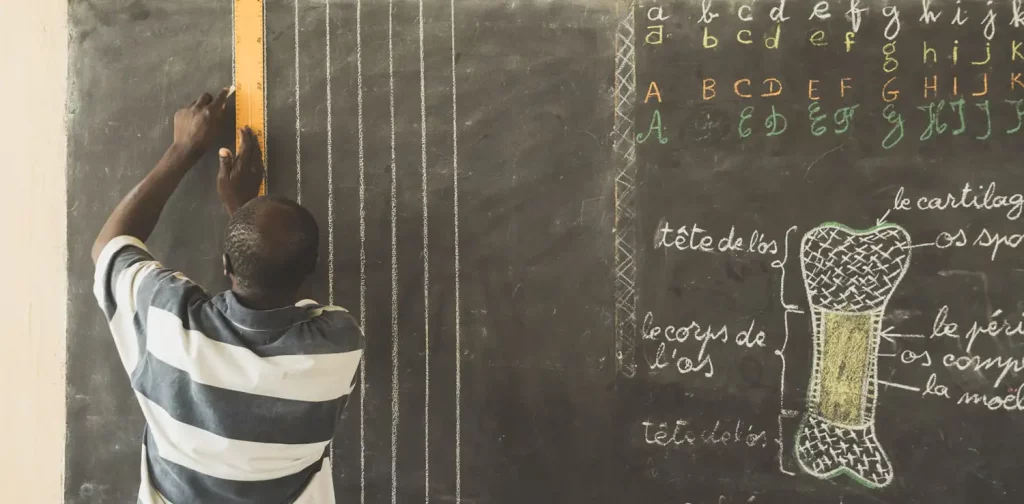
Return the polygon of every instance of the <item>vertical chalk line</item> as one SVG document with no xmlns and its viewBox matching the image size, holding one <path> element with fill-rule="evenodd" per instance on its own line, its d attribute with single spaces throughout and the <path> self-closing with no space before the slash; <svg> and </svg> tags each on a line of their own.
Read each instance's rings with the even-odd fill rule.
<svg viewBox="0 0 1024 504">
<path fill-rule="evenodd" d="M 334 300 L 334 210 L 333 177 L 333 144 L 332 95 L 332 80 L 331 47 L 330 0 L 325 0 L 325 6 L 326 70 L 327 144 L 327 152 L 328 218 L 328 304 L 333 306 Z M 333 439 L 330 444 L 329 453 L 332 470 L 335 466 L 334 461 Z"/>
<path fill-rule="evenodd" d="M 455 18 L 455 5 L 454 0 L 450 0 L 451 56 L 452 80 L 452 131 L 453 153 L 453 197 L 454 247 L 455 319 L 455 422 L 456 426 L 455 439 L 455 498 L 456 504 L 461 504 L 461 349 L 460 284 L 459 229 L 458 150 L 457 93 L 456 82 Z"/>
<path fill-rule="evenodd" d="M 327 219 L 328 223 L 328 303 L 333 305 L 334 299 L 334 211 L 333 178 L 333 144 L 332 95 L 332 81 L 330 11 L 330 0 L 325 0 L 326 9 L 325 14 L 326 59 L 326 98 L 327 120 L 327 181 L 328 199 L 327 203 L 328 211 Z"/>
<path fill-rule="evenodd" d="M 636 197 L 637 178 L 633 112 L 636 94 L 635 19 L 635 3 L 631 0 L 620 0 L 616 7 L 616 13 L 625 7 L 625 16 L 619 21 L 615 37 L 616 65 L 614 95 L 613 148 L 617 155 L 617 162 L 614 189 L 615 209 L 613 231 L 615 243 L 615 351 L 618 371 L 625 377 L 634 377 L 636 370 L 635 360 L 636 308 L 637 300 L 636 287 Z"/>
<path fill-rule="evenodd" d="M 356 42 L 357 64 L 357 112 L 359 189 L 359 219 L 360 241 L 360 283 L 359 306 L 360 311 L 359 324 L 365 333 L 366 323 L 366 260 L 365 185 L 364 140 L 363 121 L 363 85 L 362 62 L 361 27 L 361 0 L 357 0 L 356 7 Z M 360 397 L 359 401 L 360 445 L 360 504 L 365 504 L 365 454 L 366 448 L 365 433 L 366 360 L 364 351 L 360 366 Z"/>
<path fill-rule="evenodd" d="M 264 129 L 263 136 L 264 139 L 262 153 L 262 158 L 264 166 L 263 177 L 263 186 L 266 194 L 269 194 L 269 185 L 268 181 L 269 173 L 268 167 L 269 139 L 268 130 L 269 132 L 269 113 L 267 97 L 268 93 L 266 82 L 266 78 L 268 65 L 267 53 L 266 26 L 266 1 L 261 1 L 262 5 L 263 13 L 261 21 L 261 37 L 263 53 L 262 58 L 262 74 L 263 86 L 262 90 L 263 100 L 263 125 Z"/>
<path fill-rule="evenodd" d="M 302 181 L 301 158 L 301 129 L 300 94 L 300 60 L 299 37 L 300 33 L 299 22 L 299 0 L 294 0 L 294 42 L 295 64 L 295 87 L 294 91 L 295 111 L 295 132 L 296 152 L 295 156 L 296 168 L 296 200 L 300 205 L 302 201 Z"/>
<path fill-rule="evenodd" d="M 391 443 L 391 504 L 397 504 L 397 452 L 399 417 L 398 333 L 398 299 L 397 295 L 398 283 L 397 250 L 397 177 L 396 152 L 394 87 L 393 48 L 393 0 L 388 0 L 388 52 L 390 129 L 391 155 L 391 255 L 391 295 L 392 352 L 391 359 L 392 368 Z"/>
<path fill-rule="evenodd" d="M 419 46 L 420 80 L 421 158 L 423 241 L 423 283 L 424 305 L 424 361 L 425 365 L 424 402 L 424 454 L 425 468 L 424 472 L 425 484 L 425 504 L 430 502 L 430 455 L 429 442 L 430 380 L 429 291 L 428 203 L 427 155 L 426 144 L 425 79 L 424 36 L 423 0 L 419 0 Z"/>
</svg>

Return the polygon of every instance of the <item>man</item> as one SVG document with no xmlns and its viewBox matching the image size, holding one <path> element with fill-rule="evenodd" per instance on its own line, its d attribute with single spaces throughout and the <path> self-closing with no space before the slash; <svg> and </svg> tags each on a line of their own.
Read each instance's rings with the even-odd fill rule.
<svg viewBox="0 0 1024 504">
<path fill-rule="evenodd" d="M 318 228 L 312 215 L 296 203 L 277 197 L 257 197 L 264 170 L 256 137 L 250 129 L 241 130 L 242 143 L 237 156 L 222 148 L 216 188 L 230 219 L 225 243 L 224 270 L 231 282 L 231 290 L 212 297 L 181 273 L 164 268 L 142 244 L 152 233 L 164 205 L 187 172 L 209 146 L 224 114 L 230 93 L 226 89 L 215 97 L 205 94 L 174 116 L 174 142 L 153 170 L 117 206 L 98 235 L 91 254 L 96 265 L 94 293 L 109 322 L 116 346 L 147 422 L 142 450 L 140 504 L 252 503 L 335 504 L 328 446 L 353 385 L 364 347 L 363 334 L 352 317 L 343 309 L 300 299 L 298 291 L 317 263 Z"/>
</svg>

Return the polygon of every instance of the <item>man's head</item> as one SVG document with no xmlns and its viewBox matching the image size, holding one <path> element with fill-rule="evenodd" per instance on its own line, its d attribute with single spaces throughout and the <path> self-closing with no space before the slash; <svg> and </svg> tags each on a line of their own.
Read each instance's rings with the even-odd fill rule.
<svg viewBox="0 0 1024 504">
<path fill-rule="evenodd" d="M 308 211 L 293 201 L 274 196 L 264 196 L 252 200 L 237 210 L 230 220 L 225 241 L 225 272 L 231 280 L 234 289 L 253 294 L 274 294 L 279 295 L 296 292 L 303 282 L 316 269 L 319 235 L 316 221 Z"/>
</svg>

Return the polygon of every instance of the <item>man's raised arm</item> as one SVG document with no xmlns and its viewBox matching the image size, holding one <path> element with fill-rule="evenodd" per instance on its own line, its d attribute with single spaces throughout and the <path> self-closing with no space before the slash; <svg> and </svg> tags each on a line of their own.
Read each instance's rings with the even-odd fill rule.
<svg viewBox="0 0 1024 504">
<path fill-rule="evenodd" d="M 174 141 L 151 172 L 125 196 L 111 214 L 96 238 L 91 253 L 94 264 L 105 246 L 113 239 L 119 236 L 131 236 L 143 241 L 147 240 L 155 227 L 164 206 L 187 172 L 207 149 L 223 118 L 230 91 L 226 88 L 215 97 L 205 93 L 189 106 L 178 111 L 174 117 Z"/>
</svg>

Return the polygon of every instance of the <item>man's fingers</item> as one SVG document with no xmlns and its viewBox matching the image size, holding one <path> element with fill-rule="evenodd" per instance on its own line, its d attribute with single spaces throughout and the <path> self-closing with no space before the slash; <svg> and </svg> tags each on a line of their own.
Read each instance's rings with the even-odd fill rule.
<svg viewBox="0 0 1024 504">
<path fill-rule="evenodd" d="M 220 174 L 225 176 L 231 174 L 234 158 L 230 150 L 222 147 L 219 151 Z"/>
<path fill-rule="evenodd" d="M 199 98 L 196 102 L 195 106 L 198 108 L 202 108 L 206 107 L 213 101 L 213 97 L 208 93 L 204 92 Z"/>
<path fill-rule="evenodd" d="M 243 168 L 247 165 L 249 160 L 252 157 L 253 143 L 256 143 L 255 139 L 249 134 L 252 131 L 247 127 L 239 130 L 240 146 L 239 145 L 238 159 L 239 163 Z"/>
<path fill-rule="evenodd" d="M 229 88 L 223 88 L 213 100 L 210 107 L 215 113 L 223 112 L 226 107 L 227 99 L 229 95 Z"/>
<path fill-rule="evenodd" d="M 248 167 L 254 171 L 261 171 L 262 167 L 262 160 L 261 147 L 256 133 L 250 128 L 246 126 L 245 133 L 248 138 L 249 156 L 246 160 L 246 167 Z"/>
<path fill-rule="evenodd" d="M 239 155 L 240 155 L 248 151 L 251 147 L 252 138 L 249 134 L 250 129 L 247 127 L 239 129 L 238 133 L 240 141 L 239 150 L 240 148 Z"/>
</svg>

